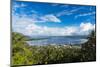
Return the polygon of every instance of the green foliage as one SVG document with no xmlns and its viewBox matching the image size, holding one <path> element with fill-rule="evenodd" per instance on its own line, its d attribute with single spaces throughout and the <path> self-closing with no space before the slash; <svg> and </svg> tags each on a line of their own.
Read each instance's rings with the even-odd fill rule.
<svg viewBox="0 0 100 67">
<path fill-rule="evenodd" d="M 95 31 L 92 31 L 88 38 L 88 42 L 84 43 L 82 46 L 82 50 L 83 58 L 82 56 L 83 60 L 84 61 L 95 61 L 96 59 L 96 35 Z"/>
<path fill-rule="evenodd" d="M 84 43 L 82 46 L 82 48 L 75 47 L 61 46 L 54 45 L 50 46 L 52 45 L 42 46 L 31 46 L 26 43 L 26 40 L 28 40 L 28 38 L 24 36 L 25 35 L 19 33 L 13 32 L 12 35 L 12 65 L 25 65 L 40 64 L 47 64 L 62 63 L 68 63 L 75 62 L 88 61 L 95 60 L 96 54 L 96 49 L 94 45 L 96 45 L 95 42 L 95 38 L 96 38 L 93 32 L 92 33 L 89 37 L 88 40 L 88 42 Z"/>
<path fill-rule="evenodd" d="M 29 50 L 30 46 L 29 47 L 25 41 L 26 40 L 28 39 L 24 36 L 22 34 L 13 32 L 12 35 L 12 65 L 17 65 L 28 64 L 26 63 L 31 64 L 33 63 L 32 60 L 33 59 L 29 60 L 30 58 L 28 58 L 33 56 L 31 56 L 32 54 L 32 53 L 30 49 Z"/>
</svg>

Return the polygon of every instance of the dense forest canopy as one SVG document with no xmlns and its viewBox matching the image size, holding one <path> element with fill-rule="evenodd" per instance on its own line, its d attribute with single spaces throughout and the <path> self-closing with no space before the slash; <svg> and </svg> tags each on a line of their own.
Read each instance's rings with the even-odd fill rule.
<svg viewBox="0 0 100 67">
<path fill-rule="evenodd" d="M 93 61 L 97 60 L 96 59 L 96 35 L 95 31 L 92 31 L 88 38 L 88 41 L 85 43 L 80 45 L 82 46 L 81 48 L 77 48 L 73 47 L 72 48 L 65 46 L 57 46 L 53 45 L 41 46 L 31 46 L 26 43 L 26 40 L 28 40 L 28 38 L 22 34 L 21 33 L 13 32 L 12 33 L 12 66 L 17 65 L 27 65 L 42 64 L 50 64 L 61 63 L 65 63 L 78 62 Z"/>
</svg>

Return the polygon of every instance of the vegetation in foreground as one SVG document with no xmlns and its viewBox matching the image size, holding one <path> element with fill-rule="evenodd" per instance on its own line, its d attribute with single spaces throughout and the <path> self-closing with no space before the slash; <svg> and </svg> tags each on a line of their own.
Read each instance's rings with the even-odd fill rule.
<svg viewBox="0 0 100 67">
<path fill-rule="evenodd" d="M 17 65 L 28 65 L 43 64 L 49 64 L 64 63 L 79 62 L 95 61 L 96 59 L 96 38 L 95 31 L 91 31 L 93 32 L 89 35 L 88 40 L 89 41 L 81 45 L 83 47 L 79 48 L 71 47 L 71 48 L 67 46 L 53 46 L 55 45 L 51 46 L 52 45 L 44 46 L 31 46 L 29 45 L 24 41 L 28 40 L 27 37 L 26 37 L 22 34 L 14 32 L 12 34 L 12 66 Z"/>
</svg>

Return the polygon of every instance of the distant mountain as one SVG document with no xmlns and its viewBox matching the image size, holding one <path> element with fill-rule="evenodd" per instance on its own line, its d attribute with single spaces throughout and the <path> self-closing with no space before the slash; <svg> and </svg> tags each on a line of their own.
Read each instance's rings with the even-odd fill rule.
<svg viewBox="0 0 100 67">
<path fill-rule="evenodd" d="M 69 38 L 77 38 L 82 39 L 80 38 L 87 39 L 88 36 L 84 35 L 77 35 L 75 36 L 25 36 L 30 40 L 38 40 L 43 39 L 54 38 L 59 37 L 63 38 L 61 37 L 66 38 L 66 37 Z"/>
</svg>

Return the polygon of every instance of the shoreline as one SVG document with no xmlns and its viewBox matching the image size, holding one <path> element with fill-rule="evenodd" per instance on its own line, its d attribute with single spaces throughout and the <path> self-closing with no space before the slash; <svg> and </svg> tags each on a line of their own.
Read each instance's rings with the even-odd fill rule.
<svg viewBox="0 0 100 67">
<path fill-rule="evenodd" d="M 51 44 L 47 45 L 28 45 L 34 47 L 34 46 L 37 47 L 52 47 L 59 48 L 63 47 L 68 48 L 80 48 L 81 50 L 81 44 L 79 45 L 72 45 L 66 44 L 68 45 L 65 44 L 61 45 L 63 44 L 60 45 L 54 44 Z"/>
</svg>

